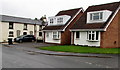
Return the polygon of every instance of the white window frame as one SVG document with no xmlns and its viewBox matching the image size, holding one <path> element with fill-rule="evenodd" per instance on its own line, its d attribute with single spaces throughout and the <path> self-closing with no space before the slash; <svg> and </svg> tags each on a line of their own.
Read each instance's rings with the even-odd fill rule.
<svg viewBox="0 0 120 70">
<path fill-rule="evenodd" d="M 14 32 L 13 31 L 9 31 L 9 36 L 7 37 L 14 37 Z"/>
<path fill-rule="evenodd" d="M 63 18 L 61 17 L 59 18 L 57 18 L 57 23 L 63 23 Z"/>
<path fill-rule="evenodd" d="M 53 39 L 60 39 L 60 38 L 59 35 L 60 37 L 59 32 L 53 32 Z"/>
<path fill-rule="evenodd" d="M 99 41 L 99 33 L 101 32 L 98 31 L 88 31 L 87 34 L 87 40 L 89 41 Z M 96 33 L 98 32 L 98 37 L 97 36 L 96 38 Z M 91 39 L 88 38 L 91 37 Z M 94 38 L 93 36 L 94 34 Z M 98 38 L 98 40 L 96 39 Z M 90 36 L 89 37 L 89 35 L 90 35 Z"/>
<path fill-rule="evenodd" d="M 30 31 L 30 35 L 33 35 L 33 31 Z"/>
<path fill-rule="evenodd" d="M 93 21 L 103 20 L 103 12 L 98 12 L 94 13 L 90 13 L 90 20 Z M 95 15 L 98 14 L 98 19 L 96 19 L 93 17 L 97 16 Z"/>
<path fill-rule="evenodd" d="M 27 26 L 29 25 L 25 24 L 24 25 L 24 30 L 27 30 Z"/>
<path fill-rule="evenodd" d="M 21 32 L 22 31 L 18 30 L 16 32 L 17 37 L 20 36 Z"/>
<path fill-rule="evenodd" d="M 50 20 L 50 24 L 53 24 L 54 23 L 54 19 L 52 17 Z"/>
<path fill-rule="evenodd" d="M 46 32 L 46 37 L 49 37 L 49 32 Z"/>
</svg>

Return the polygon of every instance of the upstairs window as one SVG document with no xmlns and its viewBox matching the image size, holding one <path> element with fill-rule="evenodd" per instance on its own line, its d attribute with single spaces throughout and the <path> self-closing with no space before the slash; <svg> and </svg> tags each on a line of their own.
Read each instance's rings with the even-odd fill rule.
<svg viewBox="0 0 120 70">
<path fill-rule="evenodd" d="M 30 31 L 30 35 L 33 35 L 33 31 Z"/>
<path fill-rule="evenodd" d="M 63 18 L 58 18 L 57 21 L 57 23 L 63 23 Z"/>
<path fill-rule="evenodd" d="M 24 24 L 24 30 L 27 30 L 27 24 Z"/>
<path fill-rule="evenodd" d="M 102 20 L 103 18 L 103 12 L 98 12 L 100 13 L 91 13 L 90 16 L 90 20 L 94 20 L 92 21 L 97 20 Z"/>
<path fill-rule="evenodd" d="M 53 19 L 50 19 L 50 24 L 53 24 L 54 23 Z"/>
<path fill-rule="evenodd" d="M 91 41 L 98 41 L 99 39 L 99 32 L 97 31 L 88 31 L 87 34 L 87 39 Z"/>
<path fill-rule="evenodd" d="M 39 32 L 39 36 L 42 36 L 42 32 Z"/>
<path fill-rule="evenodd" d="M 43 30 L 42 29 L 42 25 L 39 25 L 39 31 Z"/>
<path fill-rule="evenodd" d="M 53 39 L 59 39 L 59 32 L 53 32 Z"/>
<path fill-rule="evenodd" d="M 9 24 L 9 29 L 13 29 L 14 24 L 11 22 Z"/>
</svg>

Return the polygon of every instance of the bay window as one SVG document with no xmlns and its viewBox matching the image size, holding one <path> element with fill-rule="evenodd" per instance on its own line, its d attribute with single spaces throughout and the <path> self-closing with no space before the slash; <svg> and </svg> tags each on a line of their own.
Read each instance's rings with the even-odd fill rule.
<svg viewBox="0 0 120 70">
<path fill-rule="evenodd" d="M 59 39 L 59 32 L 53 32 L 53 39 Z"/>
<path fill-rule="evenodd" d="M 87 34 L 87 40 L 92 41 L 98 41 L 99 39 L 99 32 L 97 31 L 88 31 Z"/>
</svg>

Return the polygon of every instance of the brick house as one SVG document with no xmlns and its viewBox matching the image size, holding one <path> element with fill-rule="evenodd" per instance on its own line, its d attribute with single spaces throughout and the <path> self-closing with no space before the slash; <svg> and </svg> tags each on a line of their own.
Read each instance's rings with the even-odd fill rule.
<svg viewBox="0 0 120 70">
<path fill-rule="evenodd" d="M 75 9 L 65 10 L 61 11 L 56 15 L 52 17 L 49 17 L 48 20 L 48 25 L 43 29 L 44 33 L 44 42 L 47 43 L 62 44 L 62 45 L 65 44 L 70 44 L 71 42 L 71 34 L 69 30 L 69 29 L 76 21 L 83 13 L 83 9 L 81 8 L 77 8 Z"/>
<path fill-rule="evenodd" d="M 24 18 L 12 16 L 4 15 L 0 15 L 1 19 L 0 24 L 0 42 L 7 42 L 8 41 L 8 37 L 9 38 L 15 39 L 14 38 L 19 36 L 22 35 L 27 35 L 25 34 L 29 35 L 33 35 L 37 38 L 42 37 L 42 32 L 43 34 L 42 29 L 44 26 L 41 22 L 40 20 L 35 20 L 28 18 Z"/>
<path fill-rule="evenodd" d="M 71 33 L 72 31 L 71 37 L 72 41 L 71 39 L 71 44 L 86 46 L 93 46 L 103 48 L 116 48 L 120 47 L 120 2 L 113 2 L 115 3 L 111 3 L 98 5 L 89 6 L 85 12 L 83 14 L 70 29 Z"/>
</svg>

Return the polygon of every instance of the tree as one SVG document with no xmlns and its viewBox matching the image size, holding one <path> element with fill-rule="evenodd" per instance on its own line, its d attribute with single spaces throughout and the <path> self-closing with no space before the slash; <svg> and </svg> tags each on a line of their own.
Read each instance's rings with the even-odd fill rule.
<svg viewBox="0 0 120 70">
<path fill-rule="evenodd" d="M 47 20 L 46 15 L 43 16 L 39 19 L 42 21 L 42 25 L 43 24 L 47 23 Z"/>
</svg>

